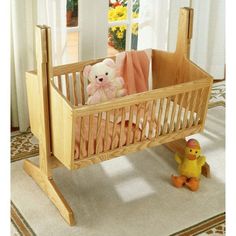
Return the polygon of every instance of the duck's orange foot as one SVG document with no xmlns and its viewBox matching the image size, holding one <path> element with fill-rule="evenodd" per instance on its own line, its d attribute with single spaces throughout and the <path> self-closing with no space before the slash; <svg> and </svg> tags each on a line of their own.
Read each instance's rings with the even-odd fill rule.
<svg viewBox="0 0 236 236">
<path fill-rule="evenodd" d="M 199 188 L 199 183 L 200 183 L 199 179 L 195 178 L 191 178 L 185 183 L 188 188 L 192 191 L 197 191 Z"/>
<path fill-rule="evenodd" d="M 185 176 L 176 176 L 172 175 L 171 177 L 172 183 L 174 186 L 178 188 L 183 187 L 184 184 L 186 183 L 187 179 Z"/>
</svg>

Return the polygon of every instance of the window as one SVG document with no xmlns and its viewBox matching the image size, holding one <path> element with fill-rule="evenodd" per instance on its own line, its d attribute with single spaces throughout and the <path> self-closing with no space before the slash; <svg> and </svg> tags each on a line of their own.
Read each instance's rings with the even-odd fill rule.
<svg viewBox="0 0 236 236">
<path fill-rule="evenodd" d="M 108 19 L 108 55 L 111 56 L 121 51 L 134 49 L 137 50 L 138 34 L 138 26 L 139 14 L 140 0 L 109 0 Z"/>
<path fill-rule="evenodd" d="M 66 21 L 67 33 L 66 37 L 67 37 L 66 43 L 67 61 L 68 63 L 77 62 L 78 60 L 78 56 L 79 38 L 79 34 L 78 15 L 78 9 L 79 5 L 78 0 L 67 0 L 66 3 Z"/>
</svg>

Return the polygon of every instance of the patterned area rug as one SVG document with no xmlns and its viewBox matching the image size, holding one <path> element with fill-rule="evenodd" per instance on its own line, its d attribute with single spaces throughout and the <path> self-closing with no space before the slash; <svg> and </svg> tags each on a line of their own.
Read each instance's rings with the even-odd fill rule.
<svg viewBox="0 0 236 236">
<path fill-rule="evenodd" d="M 38 141 L 33 135 L 31 132 L 28 132 L 24 133 L 17 133 L 16 135 L 12 135 L 11 138 L 11 162 L 17 161 L 23 159 L 33 156 L 38 155 L 39 151 Z"/>
<path fill-rule="evenodd" d="M 31 132 L 20 134 L 16 134 L 12 135 L 11 140 L 11 161 L 14 162 L 19 161 L 23 159 L 38 155 L 38 142 Z M 199 235 L 215 235 L 213 236 L 221 235 L 225 235 L 225 212 L 205 220 L 185 229 L 173 234 L 173 236 L 180 235 L 178 236 Z M 11 230 L 13 236 L 24 235 L 36 235 L 33 230 L 20 211 L 17 207 L 12 201 L 11 204 L 11 223 L 12 221 Z M 225 85 L 223 81 L 214 85 L 209 105 L 209 108 L 220 106 L 225 106 Z"/>
</svg>

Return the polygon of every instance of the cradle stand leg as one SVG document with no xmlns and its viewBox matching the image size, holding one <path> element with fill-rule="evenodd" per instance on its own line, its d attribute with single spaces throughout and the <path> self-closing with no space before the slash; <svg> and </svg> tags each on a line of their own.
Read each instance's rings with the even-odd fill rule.
<svg viewBox="0 0 236 236">
<path fill-rule="evenodd" d="M 168 149 L 175 153 L 177 152 L 181 154 L 182 155 L 184 154 L 184 150 L 186 145 L 186 140 L 184 139 L 180 139 L 178 140 L 164 144 Z M 206 162 L 202 168 L 202 175 L 203 175 L 208 178 L 210 178 L 210 167 L 208 163 Z"/>
<path fill-rule="evenodd" d="M 36 26 L 36 45 L 37 67 L 37 83 L 39 95 L 37 95 L 39 100 L 38 113 L 39 118 L 38 123 L 38 131 L 37 135 L 39 142 L 39 167 L 28 160 L 24 161 L 24 165 L 23 167 L 27 174 L 31 176 L 34 180 L 41 188 L 58 209 L 60 213 L 65 220 L 69 225 L 75 225 L 74 215 L 71 209 L 58 188 L 54 181 L 52 177 L 52 168 L 58 167 L 54 165 L 56 163 L 52 156 L 51 138 L 50 115 L 50 93 L 49 86 L 51 78 L 53 78 L 52 65 L 51 42 L 51 32 L 49 27 L 43 26 Z"/>
<path fill-rule="evenodd" d="M 75 224 L 74 215 L 72 210 L 64 198 L 62 194 L 55 183 L 52 177 L 49 177 L 42 172 L 39 167 L 34 164 L 30 161 L 25 159 L 23 167 L 27 174 L 33 178 L 34 180 L 41 188 L 58 209 L 60 213 L 65 220 L 69 225 L 73 225 Z"/>
</svg>

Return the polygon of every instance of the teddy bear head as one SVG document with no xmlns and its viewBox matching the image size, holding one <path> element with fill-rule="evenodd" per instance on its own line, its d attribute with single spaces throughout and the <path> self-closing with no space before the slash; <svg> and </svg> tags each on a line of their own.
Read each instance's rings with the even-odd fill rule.
<svg viewBox="0 0 236 236">
<path fill-rule="evenodd" d="M 84 77 L 88 78 L 91 83 L 104 84 L 111 81 L 116 75 L 116 67 L 115 62 L 111 59 L 107 58 L 109 59 L 106 59 L 101 62 L 97 63 L 93 65 L 88 65 L 84 68 L 83 73 Z"/>
</svg>

